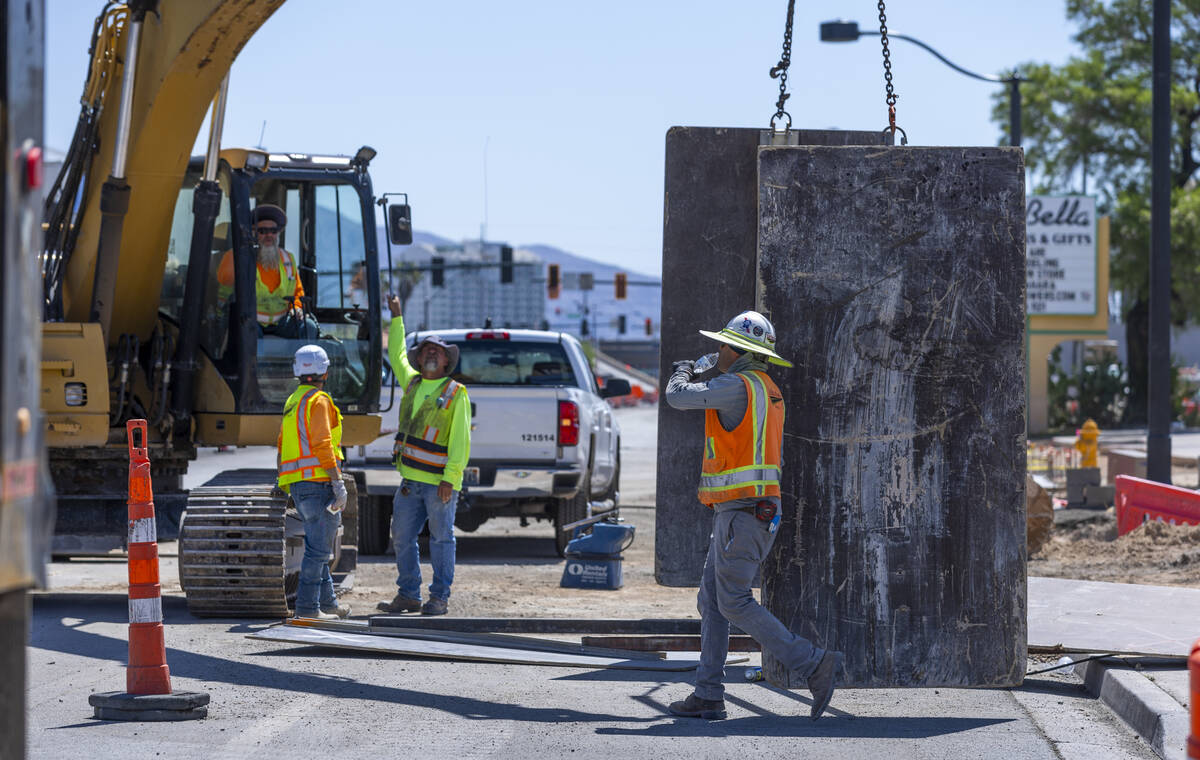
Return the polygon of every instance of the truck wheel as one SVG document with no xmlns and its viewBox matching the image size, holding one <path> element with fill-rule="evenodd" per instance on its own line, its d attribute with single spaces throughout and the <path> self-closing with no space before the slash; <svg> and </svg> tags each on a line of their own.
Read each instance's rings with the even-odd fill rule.
<svg viewBox="0 0 1200 760">
<path fill-rule="evenodd" d="M 560 557 L 565 556 L 565 551 L 567 544 L 573 537 L 574 531 L 564 532 L 562 527 L 587 517 L 590 494 L 590 471 L 583 475 L 579 490 L 573 499 L 559 499 L 554 521 L 556 551 Z"/>
<path fill-rule="evenodd" d="M 390 527 L 392 512 L 392 500 L 385 496 L 369 496 L 360 502 L 362 511 L 359 517 L 359 547 L 362 554 L 379 555 L 385 554 L 390 543 Z"/>
</svg>

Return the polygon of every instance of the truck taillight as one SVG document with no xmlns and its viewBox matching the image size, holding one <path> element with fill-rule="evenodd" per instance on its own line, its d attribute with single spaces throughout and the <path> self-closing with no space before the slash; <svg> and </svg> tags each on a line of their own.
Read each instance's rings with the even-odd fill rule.
<svg viewBox="0 0 1200 760">
<path fill-rule="evenodd" d="M 506 331 L 479 331 L 467 333 L 465 337 L 469 340 L 485 339 L 494 340 L 509 340 L 511 334 Z"/>
<path fill-rule="evenodd" d="M 568 446 L 579 445 L 579 411 L 576 403 L 568 401 L 559 401 L 558 446 Z"/>
</svg>

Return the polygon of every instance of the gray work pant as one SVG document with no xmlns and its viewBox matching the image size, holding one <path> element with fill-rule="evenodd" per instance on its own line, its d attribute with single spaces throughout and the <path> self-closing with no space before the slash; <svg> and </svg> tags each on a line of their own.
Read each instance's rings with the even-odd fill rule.
<svg viewBox="0 0 1200 760">
<path fill-rule="evenodd" d="M 800 678 L 807 678 L 815 670 L 825 652 L 807 640 L 791 632 L 775 617 L 755 600 L 751 586 L 761 564 L 774 542 L 775 534 L 769 531 L 769 524 L 739 509 L 716 512 L 709 548 L 698 595 L 698 609 L 701 616 L 701 652 L 695 691 L 697 697 L 708 700 L 722 700 L 724 691 L 723 680 L 731 622 L 749 635 Z"/>
</svg>

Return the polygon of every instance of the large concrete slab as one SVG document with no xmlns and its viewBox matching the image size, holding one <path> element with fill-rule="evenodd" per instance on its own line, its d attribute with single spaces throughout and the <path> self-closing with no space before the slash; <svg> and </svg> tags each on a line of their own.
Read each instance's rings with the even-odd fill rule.
<svg viewBox="0 0 1200 760">
<path fill-rule="evenodd" d="M 1200 637 L 1200 589 L 1034 577 L 1028 578 L 1028 642 L 1031 647 L 1061 647 L 1066 651 L 1131 654 L 1187 658 L 1193 645 Z"/>
<path fill-rule="evenodd" d="M 803 147 L 759 149 L 759 263 L 763 308 L 777 328 L 779 353 L 795 362 L 796 368 L 774 373 L 787 403 L 783 468 L 784 524 L 763 574 L 767 606 L 793 630 L 846 654 L 849 686 L 1008 686 L 1020 684 L 1025 670 L 1024 339 L 1024 176 L 1021 150 L 1007 148 Z M 794 685 L 780 663 L 767 656 L 766 673 L 778 685 Z"/>
<path fill-rule="evenodd" d="M 660 373 L 664 385 L 673 361 L 698 357 L 715 349 L 713 343 L 698 334 L 697 329 L 718 329 L 739 312 L 754 307 L 757 284 L 755 261 L 758 217 L 757 204 L 757 153 L 763 130 L 746 128 L 672 127 L 666 135 L 663 271 Z M 658 461 L 655 575 L 659 583 L 671 586 L 695 586 L 699 584 L 712 523 L 711 512 L 702 508 L 695 496 L 700 468 L 703 414 L 679 412 L 659 403 Z M 883 145 L 885 138 L 881 132 L 822 130 L 793 130 L 796 141 L 810 145 Z"/>
</svg>

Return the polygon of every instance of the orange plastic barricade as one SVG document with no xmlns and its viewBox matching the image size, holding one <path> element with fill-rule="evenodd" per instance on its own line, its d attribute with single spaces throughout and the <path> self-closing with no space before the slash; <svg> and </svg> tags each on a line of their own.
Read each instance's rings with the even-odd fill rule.
<svg viewBox="0 0 1200 760">
<path fill-rule="evenodd" d="M 169 671 L 166 661 L 159 572 L 158 549 L 150 465 L 147 444 L 147 424 L 145 420 L 130 420 L 127 425 L 130 460 L 128 483 L 129 492 L 128 503 L 129 633 L 127 679 L 127 694 L 171 694 Z"/>
<path fill-rule="evenodd" d="M 1146 522 L 1159 521 L 1175 524 L 1200 525 L 1200 492 L 1124 475 L 1118 475 L 1115 480 L 1115 501 L 1118 535 L 1125 535 Z"/>
<path fill-rule="evenodd" d="M 1188 664 L 1190 675 L 1190 733 L 1187 744 L 1188 758 L 1195 760 L 1200 760 L 1200 639 L 1193 644 Z"/>
</svg>

